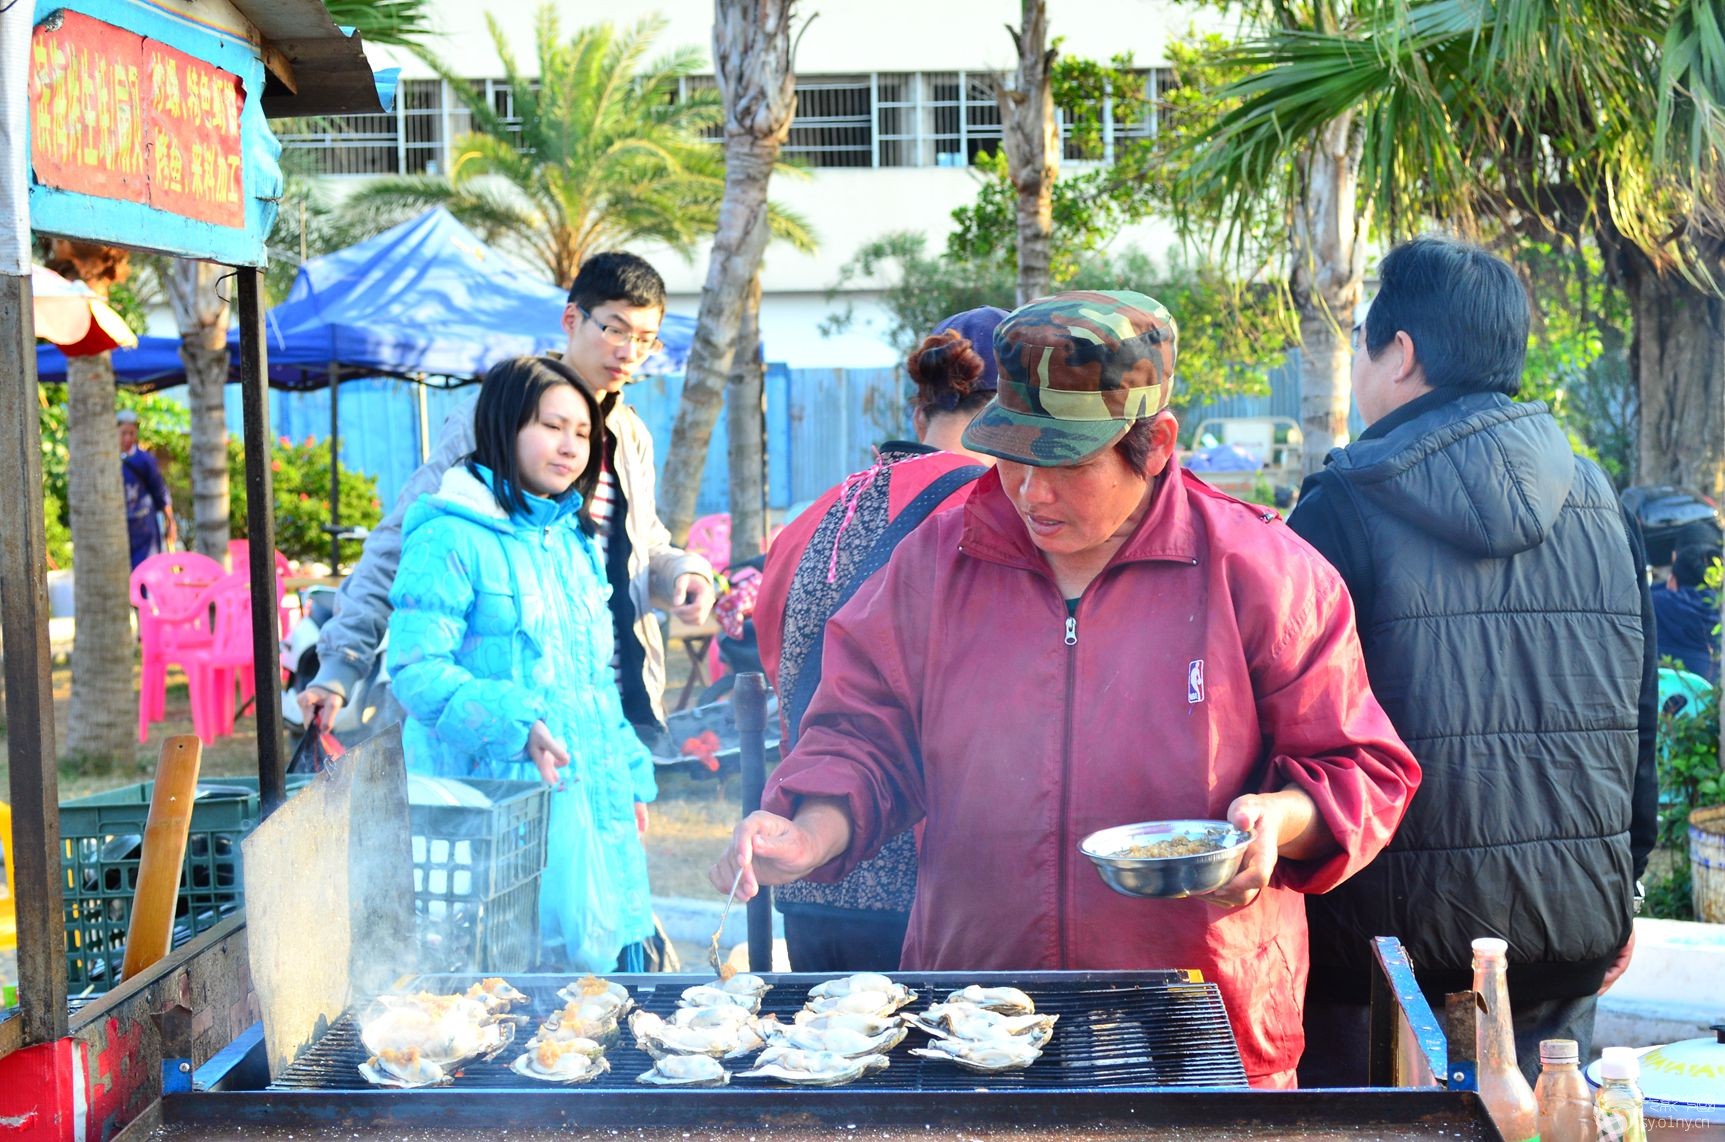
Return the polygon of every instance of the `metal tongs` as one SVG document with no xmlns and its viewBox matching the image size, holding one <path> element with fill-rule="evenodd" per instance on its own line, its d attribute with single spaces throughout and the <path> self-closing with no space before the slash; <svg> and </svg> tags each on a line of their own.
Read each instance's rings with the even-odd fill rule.
<svg viewBox="0 0 1725 1142">
<path fill-rule="evenodd" d="M 735 877 L 720 917 L 718 925 L 712 937 L 708 959 L 716 975 L 720 974 L 721 964 L 719 944 L 731 906 L 738 890 L 744 867 L 740 866 Z"/>
</svg>

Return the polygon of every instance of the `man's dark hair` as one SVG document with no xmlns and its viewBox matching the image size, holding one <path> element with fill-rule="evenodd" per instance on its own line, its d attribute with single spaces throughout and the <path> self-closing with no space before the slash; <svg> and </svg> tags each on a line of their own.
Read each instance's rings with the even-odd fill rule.
<svg viewBox="0 0 1725 1142">
<path fill-rule="evenodd" d="M 1718 545 L 1695 544 L 1678 547 L 1674 555 L 1671 573 L 1680 588 L 1699 588 L 1704 585 L 1706 573 L 1713 560 L 1720 557 L 1721 549 Z"/>
<path fill-rule="evenodd" d="M 645 260 L 633 254 L 619 251 L 607 251 L 590 256 L 582 265 L 569 290 L 568 301 L 589 312 L 606 303 L 618 302 L 631 307 L 664 309 L 666 293 L 664 283 L 658 272 Z"/>
<path fill-rule="evenodd" d="M 1530 315 L 1527 293 L 1509 263 L 1475 245 L 1443 236 L 1424 236 L 1393 248 L 1379 265 L 1380 289 L 1369 308 L 1363 331 L 1366 349 L 1375 359 L 1400 330 L 1408 334 L 1429 385 L 1465 391 L 1496 391 L 1512 397 L 1519 392 L 1527 345 Z"/>
<path fill-rule="evenodd" d="M 527 512 L 526 494 L 521 487 L 517 453 L 517 436 L 536 414 L 543 394 L 559 385 L 570 385 L 587 405 L 591 420 L 591 445 L 587 465 L 572 486 L 585 500 L 580 511 L 580 526 L 590 536 L 597 531 L 590 514 L 592 496 L 599 480 L 604 426 L 602 408 L 571 368 L 561 362 L 547 357 L 517 357 L 498 363 L 486 373 L 474 413 L 475 447 L 467 459 L 470 470 L 475 463 L 491 470 L 497 481 L 492 490 L 507 513 L 519 516 Z"/>
<path fill-rule="evenodd" d="M 1120 455 L 1132 472 L 1141 479 L 1145 479 L 1145 469 L 1154 447 L 1153 426 L 1163 413 L 1135 420 L 1120 440 L 1113 445 L 1114 452 Z"/>
</svg>

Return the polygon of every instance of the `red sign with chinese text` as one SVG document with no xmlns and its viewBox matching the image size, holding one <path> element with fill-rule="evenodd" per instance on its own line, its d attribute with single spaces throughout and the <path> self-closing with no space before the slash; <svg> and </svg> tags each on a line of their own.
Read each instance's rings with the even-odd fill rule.
<svg viewBox="0 0 1725 1142">
<path fill-rule="evenodd" d="M 171 213 L 227 227 L 244 229 L 243 155 L 240 123 L 244 94 L 239 77 L 168 46 L 72 11 L 61 11 L 58 23 L 45 22 L 34 29 L 30 59 L 31 157 L 35 177 L 41 184 L 99 197 L 138 202 Z"/>
</svg>

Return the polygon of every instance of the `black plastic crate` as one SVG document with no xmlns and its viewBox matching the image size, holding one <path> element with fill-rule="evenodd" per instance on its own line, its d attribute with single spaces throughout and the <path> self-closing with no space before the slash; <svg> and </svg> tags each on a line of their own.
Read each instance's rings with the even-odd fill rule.
<svg viewBox="0 0 1725 1142">
<path fill-rule="evenodd" d="M 539 944 L 538 895 L 546 854 L 549 790 L 539 782 L 463 781 L 492 800 L 489 806 L 410 805 L 416 922 L 423 970 L 450 972 L 519 972 L 534 966 Z"/>
</svg>

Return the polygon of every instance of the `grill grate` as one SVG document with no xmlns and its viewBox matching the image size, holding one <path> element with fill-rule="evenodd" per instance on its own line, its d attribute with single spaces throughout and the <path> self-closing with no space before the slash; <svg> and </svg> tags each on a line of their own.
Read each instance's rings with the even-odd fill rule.
<svg viewBox="0 0 1725 1142">
<path fill-rule="evenodd" d="M 1023 1071 L 988 1076 L 908 1053 L 927 1037 L 915 1029 L 890 1055 L 891 1067 L 841 1089 L 951 1092 L 983 1089 L 1071 1091 L 1109 1088 L 1245 1086 L 1246 1079 L 1220 996 L 1214 984 L 1189 982 L 1173 971 L 1125 973 L 1039 973 L 1029 976 L 992 973 L 893 973 L 920 995 L 913 1011 L 967 983 L 1012 983 L 1032 995 L 1039 1011 L 1061 1015 L 1052 1039 L 1037 1062 Z M 270 1090 L 371 1091 L 356 1068 L 367 1057 L 351 1012 L 340 1017 L 319 1042 L 273 1081 Z M 625 1028 L 607 1054 L 612 1070 L 591 1084 L 570 1088 L 555 1087 L 519 1076 L 508 1067 L 520 1050 L 508 1047 L 495 1060 L 467 1065 L 446 1092 L 498 1089 L 643 1090 L 635 1080 L 653 1064 Z M 640 1007 L 668 1016 L 683 989 L 710 976 L 637 975 L 608 977 L 626 985 Z M 776 975 L 761 1008 L 787 1022 L 823 976 Z M 562 1004 L 554 994 L 571 976 L 509 976 L 532 1001 L 526 1012 L 537 1023 Z M 470 975 L 422 976 L 411 988 L 442 992 L 462 991 L 479 977 Z M 730 1087 L 703 1092 L 721 1096 L 730 1089 L 786 1089 L 776 1081 L 732 1077 Z M 725 1062 L 732 1071 L 748 1069 L 748 1060 Z"/>
</svg>

